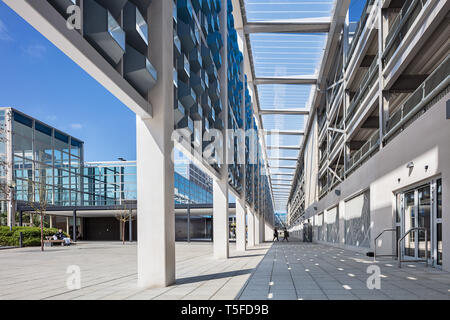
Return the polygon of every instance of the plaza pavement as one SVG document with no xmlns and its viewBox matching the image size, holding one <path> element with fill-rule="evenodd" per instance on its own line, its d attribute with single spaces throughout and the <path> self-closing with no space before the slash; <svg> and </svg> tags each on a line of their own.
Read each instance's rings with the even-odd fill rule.
<svg viewBox="0 0 450 320">
<path fill-rule="evenodd" d="M 137 287 L 136 262 L 136 244 L 112 242 L 80 242 L 74 246 L 46 248 L 45 252 L 40 252 L 39 248 L 31 248 L 0 250 L 0 299 L 64 299 L 102 300 L 121 299 L 144 300 L 156 299 L 183 300 L 230 300 L 234 299 L 249 300 L 299 300 L 385 300 L 450 299 L 450 273 L 433 268 L 427 268 L 421 263 L 404 263 L 402 269 L 398 268 L 395 260 L 384 259 L 377 262 L 361 253 L 320 244 L 309 244 L 293 242 L 264 243 L 245 252 L 236 252 L 234 244 L 230 244 L 230 258 L 226 260 L 214 259 L 212 243 L 176 243 L 176 284 L 166 288 L 146 289 Z M 81 290 L 70 290 L 65 283 L 70 275 L 66 273 L 68 266 L 79 266 L 81 273 Z M 368 277 L 367 268 L 374 265 L 380 268 L 380 289 L 368 289 L 367 284 Z"/>
<path fill-rule="evenodd" d="M 251 277 L 238 298 L 245 300 L 352 300 L 450 300 L 450 273 L 431 267 L 426 268 L 424 263 L 402 263 L 402 268 L 398 268 L 396 260 L 381 258 L 375 264 L 372 258 L 360 253 L 326 245 L 296 242 L 284 243 L 279 242 L 273 245 Z M 368 266 L 378 265 L 380 272 L 380 289 L 368 289 L 367 280 L 374 273 L 368 273 Z M 371 287 L 376 283 L 369 281 Z"/>
</svg>

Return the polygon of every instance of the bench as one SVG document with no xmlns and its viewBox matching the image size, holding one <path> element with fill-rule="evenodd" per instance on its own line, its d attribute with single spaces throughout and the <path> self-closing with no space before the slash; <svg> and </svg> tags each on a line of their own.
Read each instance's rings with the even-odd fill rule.
<svg viewBox="0 0 450 320">
<path fill-rule="evenodd" d="M 52 236 L 47 236 L 45 240 L 44 241 L 44 245 L 49 246 L 53 246 L 53 244 L 61 244 L 61 246 L 64 246 L 64 240 L 54 240 Z"/>
</svg>

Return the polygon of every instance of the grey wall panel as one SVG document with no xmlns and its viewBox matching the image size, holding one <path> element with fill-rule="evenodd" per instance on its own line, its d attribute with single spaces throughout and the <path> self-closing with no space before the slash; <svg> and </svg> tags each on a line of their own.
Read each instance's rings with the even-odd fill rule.
<svg viewBox="0 0 450 320">
<path fill-rule="evenodd" d="M 370 198 L 369 191 L 364 192 L 364 193 L 349 200 L 345 204 L 345 244 L 360 247 L 370 247 Z"/>
</svg>

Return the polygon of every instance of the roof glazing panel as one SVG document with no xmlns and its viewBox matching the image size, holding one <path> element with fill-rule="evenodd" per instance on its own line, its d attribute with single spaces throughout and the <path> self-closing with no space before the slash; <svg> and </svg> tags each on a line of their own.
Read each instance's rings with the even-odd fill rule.
<svg viewBox="0 0 450 320">
<path fill-rule="evenodd" d="M 285 20 L 312 19 L 321 18 L 326 18 L 330 17 L 333 8 L 334 0 L 244 0 L 247 19 L 250 22 L 262 21 Z"/>
<path fill-rule="evenodd" d="M 326 33 L 316 33 L 312 34 L 304 33 L 300 34 L 296 33 L 258 33 L 254 34 L 250 34 L 250 39 L 256 78 L 267 77 L 299 77 L 303 75 L 315 75 L 318 71 L 324 50 L 326 37 Z"/>
<path fill-rule="evenodd" d="M 312 85 L 291 85 L 270 84 L 266 85 L 258 85 L 258 94 L 260 105 L 262 110 L 287 109 L 309 109 L 308 101 L 311 93 Z"/>
<path fill-rule="evenodd" d="M 297 158 L 299 154 L 299 150 L 279 149 L 269 149 L 268 148 L 267 153 L 268 158 L 282 158 L 280 157 L 289 158 Z"/>
<path fill-rule="evenodd" d="M 295 135 L 285 135 L 274 134 L 270 135 L 266 135 L 266 145 L 269 146 L 299 146 L 302 140 L 302 136 Z"/>
<path fill-rule="evenodd" d="M 273 114 L 269 114 L 265 115 L 262 115 L 263 126 L 265 130 L 270 130 L 268 131 L 277 130 L 304 130 L 305 125 L 307 122 L 307 116 L 303 115 L 295 115 Z"/>
</svg>

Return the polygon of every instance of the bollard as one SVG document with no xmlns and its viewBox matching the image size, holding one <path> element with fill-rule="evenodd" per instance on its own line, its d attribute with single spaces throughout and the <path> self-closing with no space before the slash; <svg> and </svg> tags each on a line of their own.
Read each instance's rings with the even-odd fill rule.
<svg viewBox="0 0 450 320">
<path fill-rule="evenodd" d="M 23 246 L 23 234 L 21 231 L 19 234 L 19 247 L 22 248 Z"/>
</svg>

